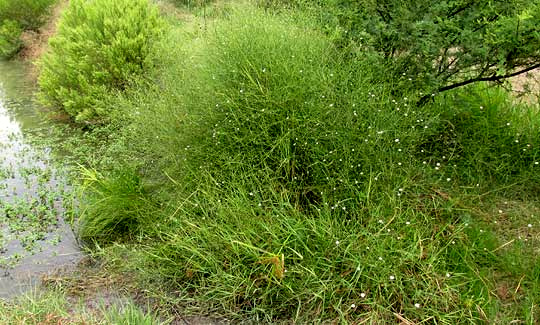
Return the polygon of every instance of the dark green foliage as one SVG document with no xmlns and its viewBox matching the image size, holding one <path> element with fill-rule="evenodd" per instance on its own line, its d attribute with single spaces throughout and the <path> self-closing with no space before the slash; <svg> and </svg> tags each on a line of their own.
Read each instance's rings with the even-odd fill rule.
<svg viewBox="0 0 540 325">
<path fill-rule="evenodd" d="M 473 82 L 485 80 L 500 80 L 520 71 L 540 66 L 540 34 L 537 26 L 540 19 L 540 5 L 538 1 L 513 0 L 482 1 L 460 0 L 439 1 L 357 0 L 333 0 L 309 2 L 298 0 L 284 2 L 287 4 L 292 2 L 303 7 L 318 8 L 317 14 L 329 33 L 335 36 L 339 44 L 350 46 L 352 41 L 353 48 L 364 51 L 374 51 L 381 56 L 381 64 L 393 72 L 394 76 L 405 74 L 415 83 L 398 84 L 401 91 L 420 88 L 427 92 L 443 91 Z"/>
<path fill-rule="evenodd" d="M 115 1 L 103 0 L 91 1 L 75 0 L 70 3 L 59 24 L 57 33 L 50 41 L 51 50 L 42 59 L 39 81 L 42 101 L 51 106 L 61 108 L 78 122 L 88 122 L 106 118 L 110 113 L 105 103 L 107 97 L 113 92 L 126 90 L 132 78 L 143 76 L 152 64 L 150 59 L 155 44 L 160 38 L 164 27 L 156 8 L 146 0 L 127 0 Z"/>
</svg>

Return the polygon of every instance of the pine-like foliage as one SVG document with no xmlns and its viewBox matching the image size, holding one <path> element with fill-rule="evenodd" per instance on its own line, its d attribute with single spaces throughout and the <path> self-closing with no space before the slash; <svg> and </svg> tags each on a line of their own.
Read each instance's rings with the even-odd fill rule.
<svg viewBox="0 0 540 325">
<path fill-rule="evenodd" d="M 110 92 L 125 90 L 132 78 L 143 74 L 148 69 L 153 46 L 160 37 L 164 26 L 157 9 L 146 0 L 99 0 L 93 1 L 75 0 L 70 3 L 59 24 L 57 35 L 50 40 L 50 52 L 41 60 L 41 73 L 39 80 L 42 101 L 48 105 L 61 108 L 78 122 L 102 120 L 109 112 L 102 103 Z"/>
</svg>

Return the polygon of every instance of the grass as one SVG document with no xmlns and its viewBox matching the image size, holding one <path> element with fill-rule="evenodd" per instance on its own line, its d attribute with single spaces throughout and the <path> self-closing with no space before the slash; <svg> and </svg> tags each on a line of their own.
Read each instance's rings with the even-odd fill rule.
<svg viewBox="0 0 540 325">
<path fill-rule="evenodd" d="M 155 59 L 157 63 L 152 84 L 138 84 L 112 101 L 117 113 L 117 124 L 94 132 L 113 133 L 100 152 L 104 162 L 83 170 L 80 233 L 115 273 L 132 275 L 133 284 L 158 303 L 158 310 L 182 314 L 210 314 L 236 321 L 272 323 L 284 322 L 389 323 L 537 323 L 540 319 L 539 190 L 540 134 L 538 105 L 517 104 L 505 90 L 475 86 L 440 95 L 426 105 L 417 104 L 422 95 L 413 91 L 404 96 L 393 87 L 407 83 L 409 76 L 380 78 L 381 67 L 375 65 L 368 53 L 352 54 L 335 46 L 306 13 L 270 13 L 245 4 L 225 6 L 210 17 L 193 17 L 190 23 L 174 22 Z"/>
<path fill-rule="evenodd" d="M 52 289 L 46 292 L 32 292 L 12 302 L 6 302 L 0 301 L 0 321 L 5 324 L 87 324 L 97 325 L 102 324 L 113 324 L 122 325 L 135 324 L 148 325 L 167 324 L 154 315 L 148 314 L 143 311 L 132 302 L 127 302 L 123 306 L 115 305 L 107 307 L 103 301 L 97 308 L 84 305 L 81 301 L 75 302 L 64 292 Z"/>
</svg>

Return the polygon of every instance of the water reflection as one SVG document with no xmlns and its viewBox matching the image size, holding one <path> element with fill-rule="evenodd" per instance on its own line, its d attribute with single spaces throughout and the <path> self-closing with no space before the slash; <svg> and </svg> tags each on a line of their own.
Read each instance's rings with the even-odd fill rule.
<svg viewBox="0 0 540 325">
<path fill-rule="evenodd" d="M 80 258 L 80 252 L 70 228 L 65 222 L 63 216 L 63 198 L 66 194 L 65 180 L 51 164 L 48 148 L 34 148 L 27 138 L 28 132 L 46 126 L 49 122 L 37 110 L 32 96 L 35 86 L 27 77 L 27 67 L 21 63 L 7 62 L 0 61 L 0 297 L 9 297 L 23 291 L 37 282 L 43 273 L 50 272 L 61 266 L 72 265 Z"/>
</svg>

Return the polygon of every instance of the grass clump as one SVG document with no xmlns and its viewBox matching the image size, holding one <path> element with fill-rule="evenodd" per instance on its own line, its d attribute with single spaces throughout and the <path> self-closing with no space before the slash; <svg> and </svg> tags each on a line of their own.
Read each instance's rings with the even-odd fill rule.
<svg viewBox="0 0 540 325">
<path fill-rule="evenodd" d="M 141 232 L 141 227 L 153 223 L 151 215 L 152 203 L 145 196 L 145 191 L 137 174 L 127 169 L 116 172 L 108 177 L 103 176 L 93 170 L 83 169 L 83 182 L 82 187 L 84 202 L 84 207 L 78 219 L 79 225 L 79 236 L 85 241 L 96 241 L 105 242 L 130 238 L 136 238 Z"/>
<path fill-rule="evenodd" d="M 496 184 L 529 183 L 531 193 L 538 193 L 537 185 L 539 180 L 537 170 L 540 163 L 540 150 L 539 146 L 540 132 L 537 105 L 519 104 L 504 90 L 480 85 L 459 91 L 437 101 L 435 109 L 440 110 L 440 115 L 416 149 L 417 155 L 431 164 L 438 163 L 440 167 L 453 169 L 452 173 L 464 184 Z"/>
<path fill-rule="evenodd" d="M 106 119 L 110 113 L 105 103 L 107 98 L 112 92 L 126 90 L 132 78 L 143 76 L 152 64 L 150 59 L 155 42 L 160 38 L 163 31 L 163 24 L 159 16 L 157 8 L 146 0 L 128 1 L 110 1 L 100 0 L 91 2 L 78 0 L 72 1 L 60 20 L 57 34 L 50 39 L 50 51 L 42 59 L 39 80 L 42 101 L 48 105 L 62 109 L 78 122 L 88 122 Z"/>
<path fill-rule="evenodd" d="M 516 319 L 534 323 L 538 317 L 533 307 L 539 298 L 537 235 L 539 193 L 523 188 L 528 179 L 530 189 L 538 185 L 538 107 L 516 107 L 505 92 L 471 88 L 439 97 L 425 105 L 417 105 L 420 95 L 397 96 L 394 87 L 407 81 L 381 77 L 370 53 L 356 53 L 338 48 L 302 14 L 270 14 L 242 5 L 208 23 L 206 31 L 184 25 L 175 28 L 164 46 L 158 82 L 120 97 L 115 103 L 131 123 L 124 129 L 122 143 L 128 143 L 136 160 L 137 189 L 146 188 L 143 213 L 138 213 L 132 249 L 137 250 L 135 265 L 148 293 L 161 298 L 173 308 L 217 313 L 236 320 L 262 322 L 370 322 L 374 323 L 415 322 L 451 323 L 510 322 Z M 120 184 L 106 194 L 117 199 L 83 216 L 100 232 L 116 234 L 114 207 L 130 207 L 134 199 L 120 195 L 133 186 Z M 513 210 L 499 205 L 509 200 L 522 208 Z M 498 225 L 511 218 L 504 234 Z M 110 176 L 100 182 L 115 183 L 118 176 Z M 98 197 L 83 204 L 89 207 L 102 200 Z"/>
</svg>

